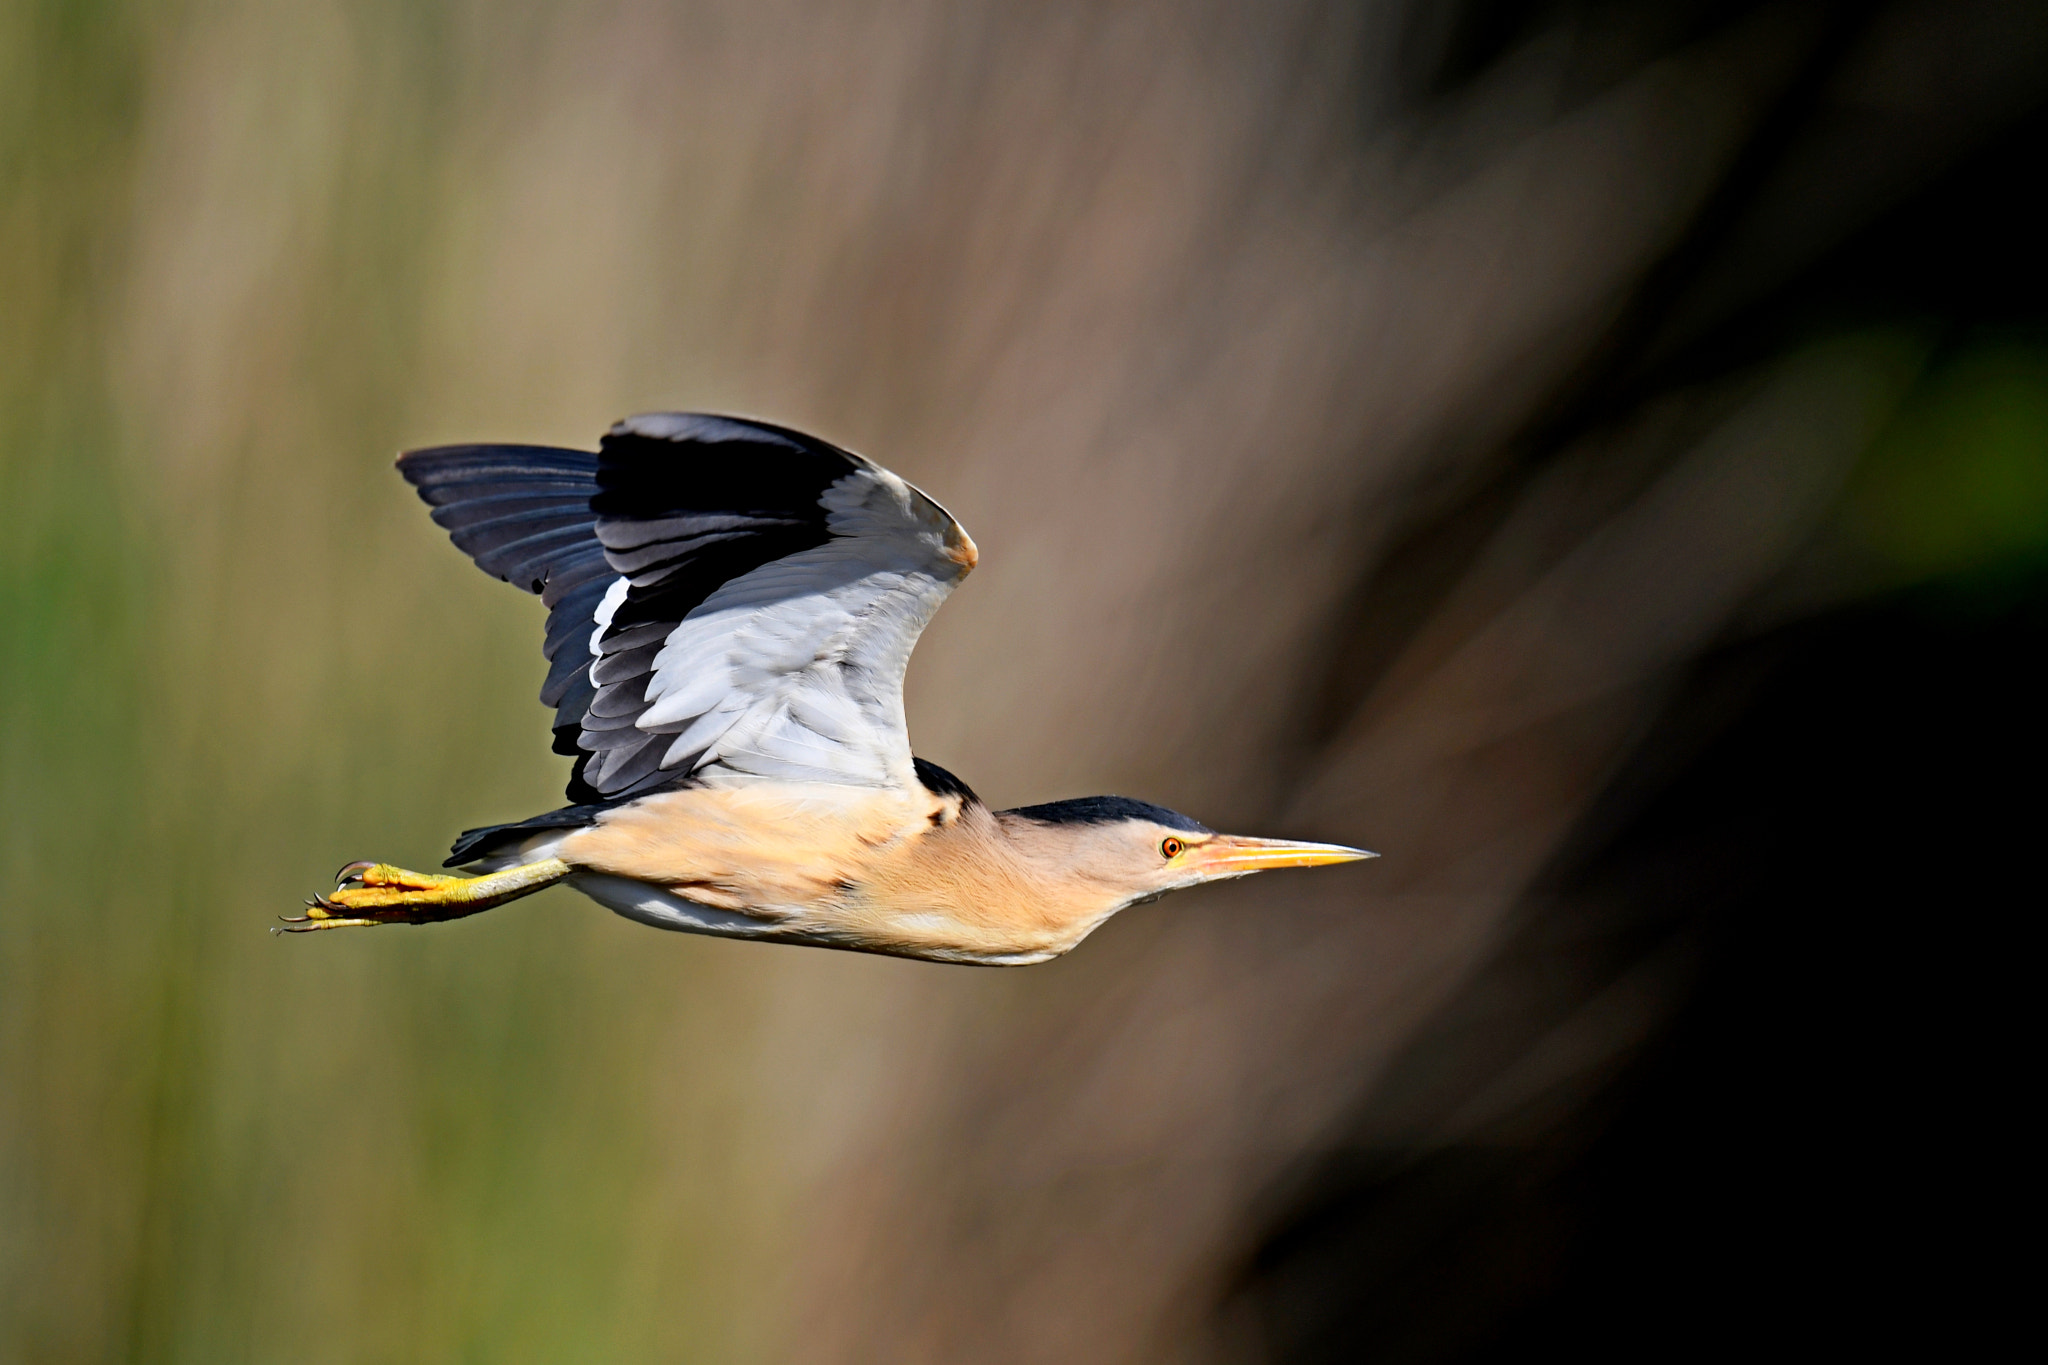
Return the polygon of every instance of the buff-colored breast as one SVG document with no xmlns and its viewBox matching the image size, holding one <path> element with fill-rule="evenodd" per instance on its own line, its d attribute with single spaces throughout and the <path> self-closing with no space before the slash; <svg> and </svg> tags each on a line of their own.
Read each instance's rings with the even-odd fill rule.
<svg viewBox="0 0 2048 1365">
<path fill-rule="evenodd" d="M 702 788 L 662 793 L 620 808 L 562 842 L 558 855 L 579 868 L 654 885 L 695 903 L 760 918 L 769 936 L 947 960 L 1015 961 L 1056 955 L 1072 947 L 1115 907 L 1096 895 L 1050 884 L 990 811 L 952 796 L 789 784 L 758 784 L 736 789 Z"/>
</svg>

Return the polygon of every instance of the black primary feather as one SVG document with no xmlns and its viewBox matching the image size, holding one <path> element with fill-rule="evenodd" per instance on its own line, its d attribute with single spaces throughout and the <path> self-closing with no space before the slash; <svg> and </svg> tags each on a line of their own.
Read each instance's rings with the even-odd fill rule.
<svg viewBox="0 0 2048 1365">
<path fill-rule="evenodd" d="M 407 453 L 398 460 L 398 470 L 434 510 L 433 518 L 485 572 L 530 592 L 542 594 L 550 606 L 572 587 L 611 575 L 594 532 L 596 518 L 590 504 L 597 491 L 597 457 L 587 453 L 546 447 L 506 445 L 445 446 Z"/>
<path fill-rule="evenodd" d="M 542 649 L 550 665 L 540 696 L 543 703 L 556 708 L 554 749 L 568 756 L 580 756 L 576 741 L 593 689 L 588 678 L 595 611 L 616 574 L 605 558 L 591 504 L 598 491 L 599 456 L 588 452 L 523 445 L 472 445 L 431 448 L 407 453 L 398 460 L 398 470 L 434 510 L 433 518 L 486 573 L 540 596 L 550 611 Z M 572 776 L 569 793 L 573 801 L 595 797 Z"/>
</svg>

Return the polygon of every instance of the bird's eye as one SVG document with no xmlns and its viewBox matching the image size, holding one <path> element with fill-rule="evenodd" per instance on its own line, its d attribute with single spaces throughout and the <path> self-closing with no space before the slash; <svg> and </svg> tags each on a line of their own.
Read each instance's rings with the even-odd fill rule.
<svg viewBox="0 0 2048 1365">
<path fill-rule="evenodd" d="M 1160 844 L 1160 851 L 1165 858 L 1170 860 L 1183 852 L 1186 846 L 1181 840 L 1169 836 Z"/>
</svg>

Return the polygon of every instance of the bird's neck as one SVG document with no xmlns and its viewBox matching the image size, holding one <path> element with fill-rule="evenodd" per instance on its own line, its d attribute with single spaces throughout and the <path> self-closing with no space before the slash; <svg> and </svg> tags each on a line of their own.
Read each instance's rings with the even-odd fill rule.
<svg viewBox="0 0 2048 1365">
<path fill-rule="evenodd" d="M 1001 944 L 1006 952 L 1035 948 L 1050 956 L 1067 951 L 1123 903 L 1111 888 L 1061 856 L 1056 841 L 1042 838 L 1031 822 L 991 811 L 976 800 L 941 810 L 917 836 L 915 852 L 877 857 L 861 891 L 872 909 L 901 918 L 943 917 L 962 943 Z"/>
</svg>

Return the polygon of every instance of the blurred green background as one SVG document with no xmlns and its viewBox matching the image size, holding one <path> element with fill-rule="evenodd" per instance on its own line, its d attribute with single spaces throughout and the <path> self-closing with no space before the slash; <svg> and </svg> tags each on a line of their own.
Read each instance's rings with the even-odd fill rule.
<svg viewBox="0 0 2048 1365">
<path fill-rule="evenodd" d="M 1669 274 L 1733 184 L 1771 186 L 1745 149 L 1784 143 L 1785 95 L 1909 125 L 1945 90 L 1898 76 L 1891 6 L 1839 43 L 1796 6 L 1745 6 L 1738 21 L 1618 22 L 1605 47 L 1540 5 L 1496 42 L 1394 7 L 897 5 L 0 2 L 0 1007 L 0 1358 L 29 1362 L 1196 1359 L 1197 1304 L 1274 1180 L 1365 1092 L 1398 1042 L 1484 960 L 1498 923 L 1655 709 L 1662 678 L 1717 640 L 1916 584 L 1960 584 L 1950 608 L 2032 590 L 2048 552 L 2048 352 L 2035 321 L 1796 299 L 1730 354 L 1653 371 L 1685 345 L 1658 318 L 1725 319 L 1790 271 L 1791 247 L 1728 281 Z M 910 698 L 920 747 L 1005 804 L 1114 788 L 1305 836 L 1394 842 L 1385 879 L 1134 916 L 1061 965 L 1006 977 L 650 933 L 558 890 L 452 927 L 276 940 L 263 930 L 356 856 L 434 867 L 455 831 L 557 805 L 533 602 L 466 565 L 389 468 L 400 448 L 476 438 L 588 445 L 614 417 L 664 406 L 750 411 L 864 448 L 928 487 L 976 530 L 989 564 L 935 628 Z M 1997 59 L 1936 151 L 1896 138 L 1897 164 L 1930 178 L 2031 106 L 2025 61 Z M 1823 199 L 1765 244 L 1845 239 L 1902 191 L 1882 175 Z M 1722 458 L 1794 471 L 1769 507 L 1714 499 Z M 1439 84 L 1404 86 L 1422 41 Z"/>
<path fill-rule="evenodd" d="M 553 894 L 462 935 L 275 941 L 263 929 L 360 850 L 435 867 L 456 827 L 558 804 L 562 778 L 534 692 L 538 610 L 461 563 L 389 468 L 447 399 L 428 364 L 437 254 L 450 250 L 479 87 L 526 70 L 515 11 L 461 17 L 443 6 L 231 7 L 51 3 L 0 7 L 0 614 L 0 1353 L 8 1360 L 600 1360 L 730 1357 L 761 1186 L 731 1118 L 759 999 L 700 952 Z M 616 402 L 579 413 L 578 438 L 600 430 Z"/>
</svg>

